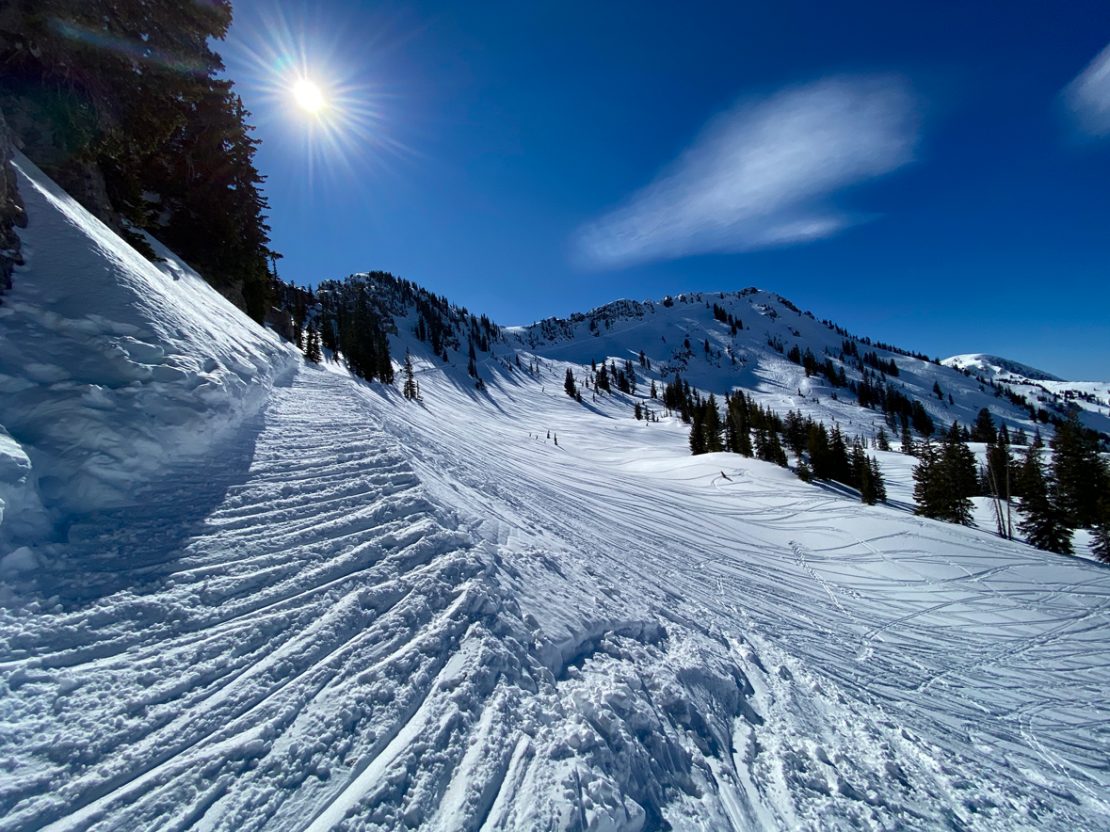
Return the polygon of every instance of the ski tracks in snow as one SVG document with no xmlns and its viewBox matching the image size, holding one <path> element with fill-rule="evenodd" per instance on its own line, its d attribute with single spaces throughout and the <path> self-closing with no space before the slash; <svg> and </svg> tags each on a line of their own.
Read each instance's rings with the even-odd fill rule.
<svg viewBox="0 0 1110 832">
<path fill-rule="evenodd" d="M 1107 736 L 1105 630 L 1110 587 L 1084 564 L 1062 568 L 995 542 L 819 492 L 768 466 L 720 478 L 721 463 L 623 446 L 627 432 L 587 447 L 574 403 L 541 395 L 504 397 L 494 416 L 482 398 L 432 372 L 423 381 L 426 404 L 401 403 L 340 375 L 306 367 L 217 458 L 184 462 L 131 509 L 85 519 L 71 529 L 70 555 L 0 620 L 5 730 L 0 737 L 0 829 L 557 829 L 884 828 L 946 824 L 955 828 L 1075 828 L 1106 819 L 1104 763 L 1095 750 Z M 505 437 L 543 432 L 552 423 L 562 444 Z M 1054 674 L 1069 680 L 1067 691 L 1031 683 Z"/>
<path fill-rule="evenodd" d="M 469 744 L 481 751 L 465 760 L 472 773 L 503 768 L 508 763 L 491 736 L 514 722 L 514 693 L 529 671 L 513 649 L 512 613 L 498 596 L 489 553 L 425 496 L 414 473 L 347 378 L 304 369 L 291 387 L 276 389 L 262 423 L 244 431 L 219 459 L 184 466 L 142 496 L 146 506 L 83 521 L 67 562 L 42 579 L 37 601 L 4 611 L 5 722 L 0 751 L 7 772 L 0 783 L 0 829 L 176 828 L 323 829 L 353 817 L 389 828 L 426 821 L 450 785 L 455 813 L 443 827 L 464 826 L 494 799 L 479 785 L 452 782 Z"/>
</svg>

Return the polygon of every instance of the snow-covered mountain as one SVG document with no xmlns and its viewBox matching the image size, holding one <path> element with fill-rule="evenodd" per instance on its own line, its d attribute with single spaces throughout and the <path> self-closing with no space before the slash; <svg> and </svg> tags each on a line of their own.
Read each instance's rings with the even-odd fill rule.
<svg viewBox="0 0 1110 832">
<path fill-rule="evenodd" d="M 21 160 L 26 259 L 0 309 L 3 588 L 0 609 L 0 829 L 678 829 L 827 828 L 1094 829 L 1109 825 L 1110 570 L 1098 563 L 1044 553 L 986 532 L 922 519 L 911 514 L 911 457 L 879 451 L 890 503 L 869 508 L 840 486 L 806 483 L 772 464 L 726 454 L 689 455 L 686 426 L 654 405 L 659 421 L 634 420 L 632 407 L 674 371 L 706 392 L 741 385 L 775 410 L 797 409 L 867 436 L 886 423 L 881 408 L 858 406 L 863 381 L 918 402 L 935 423 L 969 422 L 983 405 L 1015 428 L 1052 430 L 1028 405 L 961 371 L 852 338 L 766 291 L 687 295 L 653 303 L 620 302 L 581 316 L 510 329 L 488 328 L 444 303 L 452 334 L 434 349 L 415 334 L 433 306 L 408 303 L 404 286 L 382 282 L 394 357 L 411 354 L 422 399 L 408 402 L 396 387 L 358 381 L 337 364 L 307 365 L 179 265 L 150 266 Z M 564 378 L 606 361 L 633 361 L 637 392 L 564 394 Z M 469 339 L 482 341 L 473 361 L 481 386 L 467 372 Z M 813 375 L 789 356 L 811 352 Z"/>
<path fill-rule="evenodd" d="M 940 362 L 948 366 L 1004 381 L 1013 379 L 1060 382 L 1064 380 L 1049 373 L 1003 357 L 984 354 L 965 354 L 948 357 Z"/>
<path fill-rule="evenodd" d="M 989 380 L 1043 406 L 1059 407 L 1077 407 L 1082 411 L 1083 421 L 1089 426 L 1105 433 L 1110 427 L 1110 381 L 1078 381 L 1066 380 L 1017 362 L 997 356 L 980 354 L 955 355 L 943 360 L 943 364 L 963 371 L 975 377 Z"/>
</svg>

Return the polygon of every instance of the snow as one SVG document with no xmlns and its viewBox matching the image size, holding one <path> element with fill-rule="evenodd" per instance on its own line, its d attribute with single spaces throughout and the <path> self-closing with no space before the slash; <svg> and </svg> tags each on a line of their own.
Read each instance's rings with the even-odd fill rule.
<svg viewBox="0 0 1110 832">
<path fill-rule="evenodd" d="M 200 450 L 264 404 L 267 389 L 292 366 L 293 357 L 274 335 L 254 326 L 183 263 L 155 241 L 149 241 L 164 260 L 156 265 L 144 259 L 45 177 L 25 157 L 17 156 L 14 165 L 30 222 L 21 235 L 28 265 L 16 268 L 15 285 L 0 308 L 3 349 L 0 353 L 0 500 L 20 507 L 16 518 L 9 510 L 0 528 L 0 550 L 23 540 L 43 540 L 48 528 L 62 529 L 76 515 L 129 503 L 133 486 L 159 472 L 166 462 L 186 450 Z M 31 466 L 13 477 L 8 459 L 26 460 Z"/>
<path fill-rule="evenodd" d="M 909 457 L 879 452 L 892 504 L 867 508 L 845 488 L 803 483 L 785 469 L 728 454 L 690 456 L 680 421 L 636 422 L 630 396 L 587 396 L 581 405 L 562 393 L 566 368 L 581 376 L 591 358 L 629 356 L 641 340 L 656 366 L 674 360 L 674 310 L 618 320 L 596 337 L 585 320 L 552 339 L 522 327 L 479 361 L 484 393 L 456 366 L 442 364 L 400 327 L 393 354 L 414 353 L 423 401 L 407 403 L 395 389 L 357 382 L 336 366 L 294 365 L 270 336 L 237 316 L 204 284 L 137 263 L 72 203 L 42 197 L 46 184 L 32 171 L 30 258 L 7 319 L 45 329 L 44 246 L 33 227 L 99 240 L 100 269 L 89 269 L 85 313 L 131 315 L 147 353 L 128 362 L 185 369 L 213 354 L 216 397 L 193 409 L 182 406 L 177 378 L 135 389 L 134 402 L 98 419 L 66 383 L 90 342 L 79 326 L 55 324 L 42 371 L 5 360 L 6 385 L 36 390 L 23 404 L 80 416 L 121 443 L 166 435 L 155 461 L 135 469 L 129 455 L 92 465 L 89 448 L 66 457 L 55 433 L 30 439 L 10 422 L 20 409 L 2 398 L 7 481 L 73 463 L 73 492 L 52 491 L 56 505 L 75 506 L 92 494 L 97 511 L 70 511 L 63 534 L 24 571 L 24 551 L 0 577 L 0 829 L 655 829 L 841 828 L 1092 829 L 1110 825 L 1110 701 L 1110 571 L 1103 564 L 1052 555 L 989 534 L 912 516 Z M 746 313 L 745 364 L 689 359 L 683 374 L 708 389 L 747 379 L 762 402 L 794 405 L 867 434 L 878 418 L 818 387 L 799 395 L 800 369 L 757 345 L 775 326 L 838 343 L 840 337 L 803 315 Z M 929 403 L 938 416 L 974 414 L 986 396 L 962 373 L 898 355 L 905 383 L 927 391 L 935 377 L 967 399 Z M 691 328 L 721 339 L 697 306 L 683 310 Z M 117 470 L 128 475 L 128 492 L 93 489 Z M 118 334 L 98 323 L 98 368 Z M 737 298 L 738 303 L 777 306 L 770 294 Z M 189 335 L 212 318 L 211 341 Z"/>
<path fill-rule="evenodd" d="M 1065 380 L 1041 370 L 998 356 L 979 354 L 956 355 L 943 360 L 942 364 L 1000 383 L 1041 406 L 1075 406 L 1079 408 L 1081 419 L 1087 426 L 1104 433 L 1110 432 L 1110 381 L 1081 381 Z"/>
<path fill-rule="evenodd" d="M 1057 376 L 1010 359 L 988 354 L 964 354 L 949 357 L 941 362 L 947 366 L 982 373 L 992 378 L 1018 378 L 1030 380 L 1059 382 L 1064 380 Z"/>
</svg>

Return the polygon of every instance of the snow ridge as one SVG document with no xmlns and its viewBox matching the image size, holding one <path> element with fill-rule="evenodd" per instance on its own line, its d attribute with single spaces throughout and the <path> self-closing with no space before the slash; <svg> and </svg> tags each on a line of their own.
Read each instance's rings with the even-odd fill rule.
<svg viewBox="0 0 1110 832">
<path fill-rule="evenodd" d="M 295 355 L 273 335 L 244 320 L 240 312 L 156 241 L 149 241 L 163 261 L 152 265 L 45 177 L 33 164 L 19 154 L 13 163 L 30 222 L 21 235 L 26 265 L 17 267 L 15 286 L 0 309 L 4 342 L 0 368 L 0 461 L 0 510 L 0 547 L 43 538 L 52 526 L 62 530 L 73 516 L 129 502 L 134 484 L 155 475 L 167 461 L 190 449 L 199 450 L 263 406 L 268 388 L 290 370 Z M 12 461 L 26 458 L 29 469 Z"/>
</svg>

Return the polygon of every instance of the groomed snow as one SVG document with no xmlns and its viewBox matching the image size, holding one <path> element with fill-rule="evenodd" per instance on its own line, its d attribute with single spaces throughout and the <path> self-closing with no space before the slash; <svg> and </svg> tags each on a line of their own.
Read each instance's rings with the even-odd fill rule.
<svg viewBox="0 0 1110 832">
<path fill-rule="evenodd" d="M 261 410 L 245 409 L 208 443 L 172 448 L 124 505 L 74 517 L 65 539 L 33 570 L 9 575 L 0 616 L 0 829 L 659 829 L 892 829 L 1095 829 L 1110 826 L 1110 700 L 1110 569 L 911 515 L 907 458 L 883 453 L 893 504 L 869 508 L 839 488 L 804 484 L 784 469 L 731 455 L 689 456 L 681 422 L 635 422 L 626 396 L 568 399 L 561 386 L 572 348 L 521 358 L 538 373 L 517 369 L 510 353 L 481 361 L 485 393 L 456 368 L 433 363 L 403 334 L 394 350 L 414 349 L 423 402 L 405 402 L 396 390 L 356 382 L 335 366 L 299 366 L 285 385 L 258 384 Z M 785 366 L 760 395 L 801 399 Z M 228 324 L 228 339 L 268 344 L 253 326 Z M 280 376 L 286 360 L 279 350 L 262 378 Z"/>
</svg>

